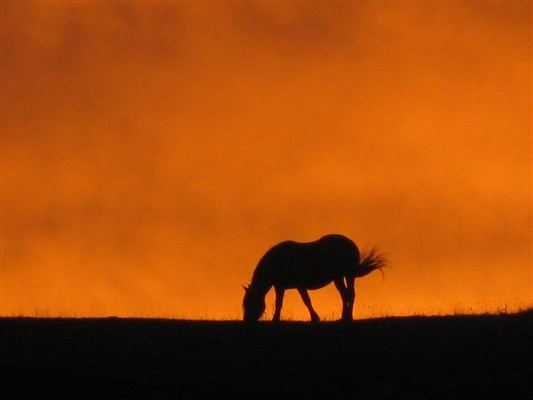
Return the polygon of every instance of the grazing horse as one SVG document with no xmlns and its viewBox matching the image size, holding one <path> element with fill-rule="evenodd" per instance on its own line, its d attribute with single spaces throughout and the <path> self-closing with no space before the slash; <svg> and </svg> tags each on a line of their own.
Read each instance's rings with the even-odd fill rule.
<svg viewBox="0 0 533 400">
<path fill-rule="evenodd" d="M 340 294 L 343 303 L 342 320 L 350 322 L 353 318 L 353 307 L 355 299 L 355 278 L 364 276 L 377 269 L 381 270 L 386 264 L 385 258 L 373 249 L 367 254 L 361 257 L 359 250 L 355 243 L 347 237 L 337 234 L 329 234 L 316 241 L 305 243 L 290 241 L 281 242 L 270 249 L 260 260 L 253 274 L 251 284 L 245 288 L 245 295 L 243 301 L 244 321 L 257 321 L 265 311 L 265 295 L 274 286 L 276 297 L 273 321 L 279 321 L 285 289 L 297 289 L 304 303 L 308 309 L 312 321 L 320 321 L 319 316 L 313 308 L 307 290 L 322 288 L 333 281 Z"/>
</svg>

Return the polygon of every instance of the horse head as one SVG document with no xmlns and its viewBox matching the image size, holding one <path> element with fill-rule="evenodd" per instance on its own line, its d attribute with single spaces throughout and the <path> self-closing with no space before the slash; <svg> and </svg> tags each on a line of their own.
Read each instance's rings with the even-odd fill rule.
<svg viewBox="0 0 533 400">
<path fill-rule="evenodd" d="M 258 320 L 264 312 L 266 307 L 264 299 L 264 296 L 252 287 L 250 286 L 243 286 L 245 293 L 243 301 L 243 305 L 244 315 L 243 320 L 247 322 L 253 322 Z"/>
</svg>

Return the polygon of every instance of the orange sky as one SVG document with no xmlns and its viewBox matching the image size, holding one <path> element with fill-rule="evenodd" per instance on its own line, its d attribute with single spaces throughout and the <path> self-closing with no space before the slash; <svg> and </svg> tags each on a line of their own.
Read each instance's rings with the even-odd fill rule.
<svg viewBox="0 0 533 400">
<path fill-rule="evenodd" d="M 532 3 L 524 2 L 195 3 L 119 3 L 3 2 L 2 6 L 2 315 L 149 316 L 200 318 L 240 318 L 243 283 L 247 284 L 258 260 L 271 245 L 283 240 L 310 241 L 332 231 L 348 235 L 364 249 L 376 243 L 392 261 L 383 281 L 378 273 L 357 281 L 356 317 L 420 313 L 478 312 L 532 304 Z M 333 286 L 310 293 L 317 311 L 327 320 L 340 317 L 340 300 Z M 285 318 L 308 319 L 307 311 L 295 293 L 288 293 L 283 312 Z M 267 312 L 271 314 L 273 298 L 269 294 Z"/>
</svg>

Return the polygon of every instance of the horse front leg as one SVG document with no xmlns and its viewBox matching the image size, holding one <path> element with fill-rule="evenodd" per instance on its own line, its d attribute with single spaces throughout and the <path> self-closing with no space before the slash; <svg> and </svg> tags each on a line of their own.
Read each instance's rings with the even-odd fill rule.
<svg viewBox="0 0 533 400">
<path fill-rule="evenodd" d="M 281 310 L 283 302 L 284 293 L 284 289 L 277 287 L 275 287 L 276 300 L 275 303 L 275 310 L 273 318 L 273 321 L 277 322 L 280 321 Z"/>
<path fill-rule="evenodd" d="M 308 309 L 310 314 L 311 321 L 315 322 L 319 322 L 321 320 L 320 319 L 313 307 L 309 296 L 307 290 L 303 288 L 298 288 L 298 291 L 304 303 Z"/>
</svg>

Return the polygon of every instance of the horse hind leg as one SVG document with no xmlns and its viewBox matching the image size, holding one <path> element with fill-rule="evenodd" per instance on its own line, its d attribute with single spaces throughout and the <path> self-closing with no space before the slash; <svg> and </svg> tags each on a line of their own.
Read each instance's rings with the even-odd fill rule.
<svg viewBox="0 0 533 400">
<path fill-rule="evenodd" d="M 342 278 L 341 278 L 335 280 L 334 283 L 336 287 L 340 294 L 342 301 L 343 305 L 342 312 L 342 321 L 353 321 L 353 307 L 355 295 L 354 288 L 354 278 L 346 278 L 346 286 Z"/>
<path fill-rule="evenodd" d="M 355 300 L 355 277 L 347 277 L 346 280 L 346 315 L 342 315 L 344 320 L 353 321 L 353 311 Z"/>
<path fill-rule="evenodd" d="M 284 289 L 279 288 L 275 287 L 276 298 L 275 305 L 275 310 L 273 318 L 273 321 L 277 322 L 280 321 L 281 312 L 282 304 L 283 306 Z"/>
<path fill-rule="evenodd" d="M 348 299 L 348 318 L 351 322 L 353 319 L 353 307 L 355 303 L 355 278 L 353 277 L 348 277 L 350 278 L 346 278 L 346 291 Z"/>
<path fill-rule="evenodd" d="M 313 308 L 310 298 L 306 289 L 298 288 L 298 291 L 304 303 L 308 309 L 310 314 L 311 321 L 316 322 L 320 321 L 320 319 L 318 315 L 314 309 Z"/>
</svg>

